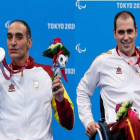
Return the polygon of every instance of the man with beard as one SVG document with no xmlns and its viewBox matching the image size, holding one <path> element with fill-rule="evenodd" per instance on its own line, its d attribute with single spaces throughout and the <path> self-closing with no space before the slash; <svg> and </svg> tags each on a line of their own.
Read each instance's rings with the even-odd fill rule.
<svg viewBox="0 0 140 140">
<path fill-rule="evenodd" d="M 55 77 L 53 83 L 51 78 L 53 73 L 52 74 L 51 66 L 45 65 L 40 64 L 35 62 L 33 58 L 29 56 L 29 50 L 32 45 L 32 41 L 30 28 L 26 22 L 21 20 L 14 20 L 10 25 L 8 29 L 7 36 L 7 41 L 8 53 L 12 61 L 9 67 L 12 70 L 6 70 L 6 74 L 10 72 L 10 76 L 11 76 L 10 80 L 6 80 L 0 71 L 1 76 L 0 81 L 0 140 L 53 140 L 52 131 L 52 107 L 55 111 L 54 116 L 61 125 L 65 128 L 70 130 L 73 128 L 74 120 L 74 116 L 73 105 L 67 93 L 62 84 L 61 80 L 61 76 L 59 75 Z M 53 92 L 52 91 L 55 87 L 59 87 L 57 91 Z M 16 74 L 13 72 L 17 72 Z"/>
<path fill-rule="evenodd" d="M 135 18 L 133 14 L 127 11 L 122 11 L 115 16 L 114 21 L 114 36 L 117 42 L 117 46 L 113 49 L 95 59 L 90 67 L 81 80 L 77 88 L 77 100 L 79 116 L 84 125 L 86 129 L 86 134 L 90 137 L 96 132 L 96 128 L 100 128 L 99 124 L 94 121 L 91 109 L 90 97 L 92 96 L 96 87 L 100 86 L 100 95 L 103 100 L 103 103 L 105 111 L 105 119 L 108 125 L 111 126 L 111 134 L 115 133 L 121 130 L 124 134 L 125 139 L 134 140 L 140 140 L 140 122 L 138 116 L 129 116 L 124 118 L 117 122 L 116 121 L 116 117 L 115 108 L 118 103 L 127 102 L 133 102 L 133 106 L 137 108 L 139 112 L 140 110 L 140 63 L 139 65 L 140 56 L 138 48 L 135 47 L 135 40 L 137 36 L 137 29 L 136 25 Z"/>
</svg>

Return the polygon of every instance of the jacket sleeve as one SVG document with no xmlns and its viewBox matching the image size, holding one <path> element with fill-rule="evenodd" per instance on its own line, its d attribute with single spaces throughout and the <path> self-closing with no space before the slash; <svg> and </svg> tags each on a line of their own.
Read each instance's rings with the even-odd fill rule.
<svg viewBox="0 0 140 140">
<path fill-rule="evenodd" d="M 54 110 L 55 111 L 54 116 L 58 122 L 59 122 L 61 126 L 69 130 L 71 130 L 73 128 L 74 122 L 74 109 L 73 104 L 68 95 L 64 87 L 63 86 L 64 90 L 64 100 L 61 102 L 56 101 L 54 97 L 53 96 L 52 102 L 52 106 Z"/>
<path fill-rule="evenodd" d="M 101 56 L 99 58 L 95 59 L 92 63 L 90 67 L 84 75 L 84 76 L 81 80 L 77 88 L 77 99 L 78 111 L 79 117 L 86 129 L 87 127 L 87 125 L 92 121 L 94 121 L 93 116 L 91 109 L 91 105 L 90 98 L 93 94 L 95 89 L 98 85 L 100 81 L 100 71 L 102 68 L 102 58 L 100 58 Z"/>
</svg>

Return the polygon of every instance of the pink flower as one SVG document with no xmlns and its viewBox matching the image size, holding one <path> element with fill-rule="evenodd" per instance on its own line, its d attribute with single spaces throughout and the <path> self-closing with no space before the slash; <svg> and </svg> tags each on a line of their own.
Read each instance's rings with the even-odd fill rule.
<svg viewBox="0 0 140 140">
<path fill-rule="evenodd" d="M 115 111 L 117 114 L 117 112 L 121 106 L 122 103 L 118 104 L 117 103 Z"/>
</svg>

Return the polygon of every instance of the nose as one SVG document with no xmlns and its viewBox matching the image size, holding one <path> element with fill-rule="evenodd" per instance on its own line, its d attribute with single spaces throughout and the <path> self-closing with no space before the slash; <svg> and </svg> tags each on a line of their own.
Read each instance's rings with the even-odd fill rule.
<svg viewBox="0 0 140 140">
<path fill-rule="evenodd" d="M 12 46 L 16 46 L 16 38 L 14 36 L 11 40 L 11 44 Z"/>
<path fill-rule="evenodd" d="M 126 31 L 124 35 L 124 39 L 126 42 L 129 38 L 128 33 Z"/>
</svg>

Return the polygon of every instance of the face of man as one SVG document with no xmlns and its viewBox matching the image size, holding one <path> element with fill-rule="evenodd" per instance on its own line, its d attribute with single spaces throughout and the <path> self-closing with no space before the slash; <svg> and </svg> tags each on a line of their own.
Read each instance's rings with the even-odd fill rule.
<svg viewBox="0 0 140 140">
<path fill-rule="evenodd" d="M 15 22 L 11 24 L 8 29 L 7 36 L 7 41 L 8 53 L 10 57 L 13 60 L 11 61 L 21 62 L 19 61 L 24 61 L 24 62 L 28 59 L 29 55 L 28 49 L 30 48 L 32 44 L 32 39 L 30 38 L 29 40 L 27 37 L 26 31 L 26 26 L 20 22 Z"/>
<path fill-rule="evenodd" d="M 121 52 L 128 56 L 130 56 L 134 53 L 135 49 L 135 39 L 137 35 L 137 28 L 134 27 L 134 22 L 132 18 L 130 17 L 126 19 L 124 19 L 118 18 L 116 22 L 116 31 L 114 28 L 114 36 L 117 41 L 118 47 Z"/>
</svg>

